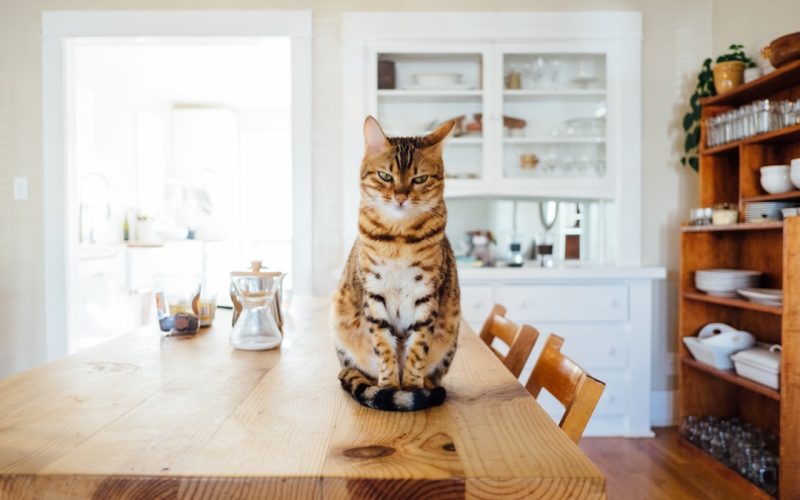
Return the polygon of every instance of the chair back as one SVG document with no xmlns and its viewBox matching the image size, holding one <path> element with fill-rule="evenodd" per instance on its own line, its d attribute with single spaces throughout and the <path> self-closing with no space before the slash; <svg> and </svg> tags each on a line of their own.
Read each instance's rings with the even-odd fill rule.
<svg viewBox="0 0 800 500">
<path fill-rule="evenodd" d="M 485 321 L 480 331 L 480 338 L 504 364 L 509 371 L 518 378 L 528 359 L 539 334 L 536 329 L 528 325 L 518 326 L 505 317 L 506 308 L 496 303 Z M 501 340 L 508 348 L 508 352 L 505 356 L 492 345 L 496 338 Z"/>
<path fill-rule="evenodd" d="M 560 352 L 564 339 L 554 334 L 550 334 L 525 388 L 537 399 L 542 387 L 552 394 L 566 409 L 559 424 L 561 428 L 575 443 L 579 442 L 585 428 L 589 421 L 605 387 L 604 383 L 590 376 L 585 370 L 572 360 Z"/>
</svg>

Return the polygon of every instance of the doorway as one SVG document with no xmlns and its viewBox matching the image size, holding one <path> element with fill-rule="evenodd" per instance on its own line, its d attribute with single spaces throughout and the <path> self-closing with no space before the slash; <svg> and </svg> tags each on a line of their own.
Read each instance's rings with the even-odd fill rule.
<svg viewBox="0 0 800 500">
<path fill-rule="evenodd" d="M 310 293 L 310 99 L 310 17 L 305 12 L 257 13 L 271 21 L 255 27 L 251 13 L 206 13 L 45 13 L 45 208 L 48 240 L 46 256 L 48 357 L 55 357 L 102 341 L 152 320 L 152 283 L 159 276 L 199 276 L 206 293 L 226 303 L 228 273 L 256 259 L 273 268 L 288 271 L 287 284 L 296 293 Z M 277 27 L 275 16 L 288 16 L 294 21 Z"/>
</svg>

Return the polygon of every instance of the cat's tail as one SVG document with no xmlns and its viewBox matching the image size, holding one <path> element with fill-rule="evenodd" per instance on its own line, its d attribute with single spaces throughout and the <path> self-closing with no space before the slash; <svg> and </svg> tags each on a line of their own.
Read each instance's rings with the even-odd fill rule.
<svg viewBox="0 0 800 500">
<path fill-rule="evenodd" d="M 437 406 L 442 404 L 446 397 L 446 389 L 440 386 L 432 389 L 419 389 L 407 390 L 390 387 L 380 387 L 376 385 L 374 380 L 368 377 L 355 368 L 343 368 L 339 375 L 342 388 L 351 394 L 354 399 L 364 406 L 375 409 L 387 411 L 415 411 Z"/>
</svg>

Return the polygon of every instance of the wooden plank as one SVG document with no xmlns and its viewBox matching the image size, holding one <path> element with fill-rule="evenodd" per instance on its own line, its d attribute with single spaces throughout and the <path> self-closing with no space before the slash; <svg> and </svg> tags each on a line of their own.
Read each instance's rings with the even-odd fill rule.
<svg viewBox="0 0 800 500">
<path fill-rule="evenodd" d="M 739 376 L 733 371 L 720 370 L 714 367 L 698 361 L 689 357 L 682 357 L 681 362 L 693 368 L 707 373 L 713 376 L 728 382 L 745 388 L 751 391 L 761 394 L 777 401 L 780 401 L 780 392 L 763 385 L 757 383 Z"/>
<path fill-rule="evenodd" d="M 800 82 L 800 61 L 796 61 L 787 64 L 751 82 L 742 85 L 724 94 L 701 99 L 700 106 L 733 106 L 750 103 L 755 100 L 771 97 L 788 87 L 795 86 Z"/>
<path fill-rule="evenodd" d="M 698 226 L 686 225 L 681 227 L 681 232 L 712 232 L 735 231 L 747 231 L 770 230 L 775 230 L 782 229 L 783 225 L 783 221 L 767 221 L 769 222 L 751 223 L 740 223 L 721 225 L 706 225 Z"/>
<path fill-rule="evenodd" d="M 743 298 L 733 298 L 713 296 L 699 291 L 688 291 L 683 293 L 683 297 L 690 300 L 705 302 L 737 308 L 758 311 L 770 314 L 780 315 L 784 312 L 781 306 L 773 306 L 756 303 Z"/>
<path fill-rule="evenodd" d="M 16 498 L 118 496 L 158 498 L 211 497 L 270 498 L 350 498 L 367 492 L 414 497 L 434 491 L 443 498 L 485 497 L 524 498 L 605 498 L 605 478 L 465 324 L 451 372 L 443 381 L 450 394 L 444 406 L 417 413 L 385 413 L 361 407 L 340 388 L 336 375 L 339 369 L 330 334 L 327 300 L 295 298 L 287 322 L 287 335 L 280 350 L 261 352 L 238 351 L 229 346 L 230 314 L 219 311 L 214 327 L 193 337 L 163 337 L 153 326 L 0 382 L 0 497 Z"/>
<path fill-rule="evenodd" d="M 782 398 L 780 410 L 780 458 L 781 462 L 779 494 L 781 498 L 800 498 L 800 446 L 800 422 L 797 417 L 800 413 L 800 218 L 791 218 L 786 221 L 784 232 L 783 258 L 785 277 L 784 301 L 785 313 L 783 319 L 781 363 L 781 392 Z"/>
</svg>

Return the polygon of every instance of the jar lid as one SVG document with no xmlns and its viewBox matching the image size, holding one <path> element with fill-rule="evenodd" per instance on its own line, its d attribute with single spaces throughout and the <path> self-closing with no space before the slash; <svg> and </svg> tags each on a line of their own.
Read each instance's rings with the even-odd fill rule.
<svg viewBox="0 0 800 500">
<path fill-rule="evenodd" d="M 262 266 L 262 262 L 259 260 L 251 261 L 251 269 L 247 271 L 232 271 L 230 274 L 231 277 L 245 277 L 268 278 L 281 277 L 284 273 L 277 271 L 269 271 L 266 267 Z"/>
</svg>

